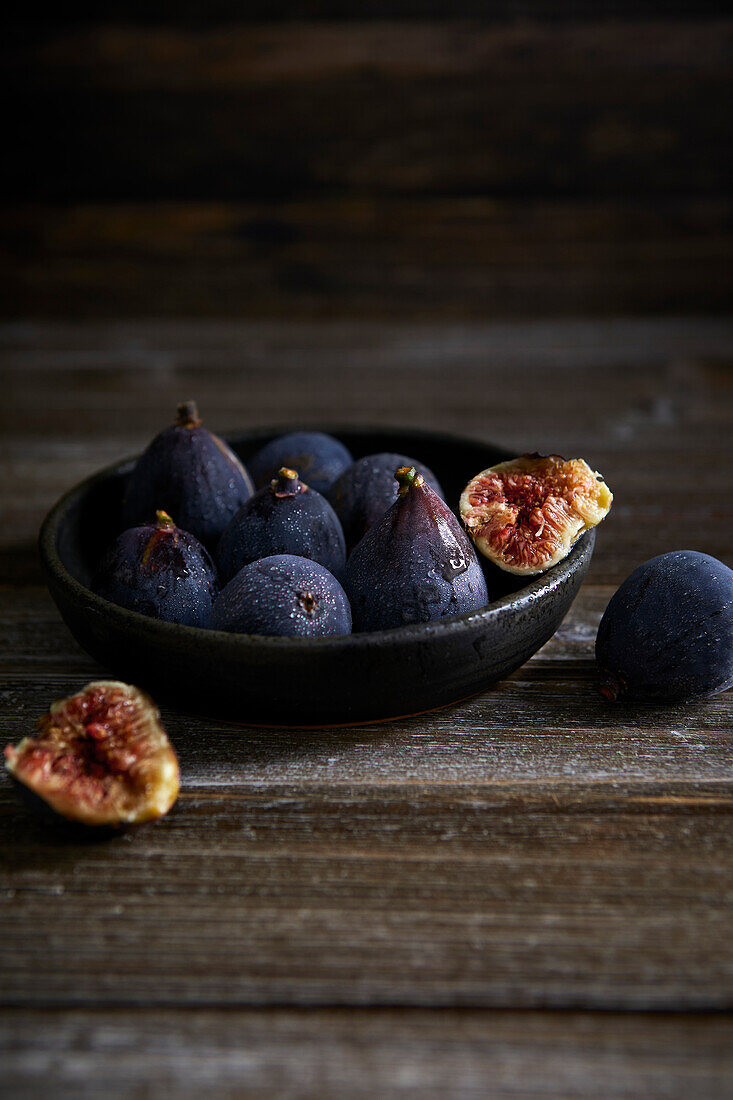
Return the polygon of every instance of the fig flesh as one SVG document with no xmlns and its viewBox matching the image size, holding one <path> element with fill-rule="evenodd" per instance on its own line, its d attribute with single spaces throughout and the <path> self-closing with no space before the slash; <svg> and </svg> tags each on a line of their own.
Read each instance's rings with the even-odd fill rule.
<svg viewBox="0 0 733 1100">
<path fill-rule="evenodd" d="M 206 549 L 194 536 L 178 528 L 167 513 L 158 511 L 155 525 L 150 524 L 132 528 L 122 533 L 104 556 L 92 585 L 97 594 L 122 607 L 162 620 L 191 626 L 206 627 L 219 586 L 214 565 Z"/>
<path fill-rule="evenodd" d="M 334 576 L 319 564 L 308 559 L 292 555 L 275 555 L 244 565 L 224 588 L 215 602 L 210 626 L 215 630 L 260 635 L 313 637 L 341 636 L 350 634 L 352 625 L 350 606 L 344 590 Z"/>
<path fill-rule="evenodd" d="M 486 581 L 474 549 L 453 513 L 413 466 L 399 468 L 395 475 L 399 488 L 397 500 L 367 532 L 348 559 L 345 586 L 352 608 L 355 629 L 362 631 L 382 630 L 413 623 L 425 622 L 478 609 L 489 603 Z"/>
<path fill-rule="evenodd" d="M 710 555 L 688 550 L 667 553 L 651 559 L 635 569 L 614 594 L 600 622 L 596 642 L 596 659 L 601 675 L 600 693 L 610 701 L 625 696 L 649 702 L 683 701 L 715 694 L 733 686 L 733 570 Z"/>
<path fill-rule="evenodd" d="M 532 575 L 542 573 L 565 558 L 578 538 L 608 515 L 614 497 L 601 478 L 583 459 L 566 460 L 556 455 L 544 456 L 533 454 L 500 463 L 477 474 L 467 485 L 460 498 L 460 516 L 478 550 L 499 568 L 517 575 Z"/>
<path fill-rule="evenodd" d="M 157 510 L 162 509 L 174 516 L 177 524 L 192 534 L 208 548 L 213 549 L 221 534 L 235 513 L 254 491 L 250 476 L 238 458 L 225 442 L 202 426 L 195 402 L 188 402 L 178 406 L 176 423 L 158 434 L 139 459 L 129 479 L 124 502 L 124 521 L 127 528 L 153 521 Z"/>
<path fill-rule="evenodd" d="M 295 431 L 270 441 L 248 460 L 247 467 L 257 488 L 264 488 L 276 477 L 281 467 L 296 469 L 309 488 L 323 494 L 336 479 L 353 461 L 353 457 L 344 444 L 334 437 L 323 432 Z"/>
<path fill-rule="evenodd" d="M 439 497 L 444 498 L 444 493 L 437 479 L 431 470 L 423 464 L 406 456 L 394 453 L 378 453 L 363 457 L 348 467 L 334 483 L 326 495 L 342 525 L 349 553 L 398 497 L 398 488 L 394 474 L 395 469 L 403 467 L 415 469 Z"/>
<path fill-rule="evenodd" d="M 160 722 L 159 712 L 150 698 L 135 687 L 115 680 L 89 683 L 81 692 L 53 704 L 48 714 L 39 719 L 37 735 L 24 738 L 17 747 L 5 747 L 6 766 L 13 778 L 44 803 L 49 809 L 66 820 L 91 827 L 118 828 L 157 819 L 169 811 L 179 792 L 178 761 Z"/>
<path fill-rule="evenodd" d="M 283 466 L 268 487 L 258 490 L 239 510 L 223 533 L 216 550 L 216 563 L 222 583 L 227 583 L 243 565 L 261 558 L 281 554 L 303 557 L 318 562 L 340 579 L 343 575 L 346 562 L 345 542 L 340 522 L 327 500 L 300 480 L 296 471 Z"/>
</svg>

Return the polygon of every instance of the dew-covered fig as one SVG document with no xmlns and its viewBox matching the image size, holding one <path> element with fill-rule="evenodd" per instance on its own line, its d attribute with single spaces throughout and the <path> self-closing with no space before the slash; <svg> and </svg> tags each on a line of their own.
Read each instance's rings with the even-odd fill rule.
<svg viewBox="0 0 733 1100">
<path fill-rule="evenodd" d="M 432 471 L 422 463 L 403 455 L 392 453 L 377 453 L 359 459 L 346 469 L 326 494 L 341 522 L 349 553 L 370 528 L 398 497 L 398 488 L 395 478 L 395 470 L 400 467 L 414 467 L 424 480 L 440 497 L 444 498 L 444 492 Z"/>
<path fill-rule="evenodd" d="M 375 631 L 412 623 L 426 622 L 479 609 L 488 603 L 488 594 L 485 580 L 477 555 L 453 513 L 413 466 L 399 468 L 395 475 L 399 488 L 398 499 L 367 532 L 348 559 L 345 586 L 352 608 L 354 628 L 360 631 Z"/>
<path fill-rule="evenodd" d="M 156 819 L 169 812 L 179 792 L 179 771 L 177 758 L 161 724 L 159 713 L 151 699 L 134 686 L 116 681 L 101 681 L 88 684 L 81 692 L 54 703 L 49 712 L 37 722 L 37 734 L 26 737 L 15 747 L 9 744 L 5 749 L 6 768 L 29 796 L 29 801 L 49 817 L 101 829 L 115 829 Z"/>
<path fill-rule="evenodd" d="M 600 522 L 609 512 L 613 497 L 600 474 L 593 471 L 583 459 L 566 460 L 557 455 L 545 456 L 529 454 L 496 465 L 481 472 L 471 479 L 460 497 L 460 516 L 479 552 L 500 568 L 516 575 L 530 575 L 542 573 L 566 557 L 579 537 Z"/>
<path fill-rule="evenodd" d="M 733 686 L 733 570 L 715 558 L 695 551 L 681 550 L 657 556 L 639 566 L 623 583 L 611 599 L 599 625 L 596 643 L 596 658 L 601 677 L 600 693 L 610 701 L 624 696 L 650 702 L 683 701 L 714 694 Z"/>
<path fill-rule="evenodd" d="M 219 588 L 215 569 L 209 553 L 193 535 L 177 527 L 167 513 L 159 510 L 154 524 L 146 524 L 126 530 L 118 537 L 102 559 L 91 587 L 97 594 L 118 605 L 145 615 L 167 621 L 191 626 L 206 627 L 210 618 L 212 605 Z"/>
<path fill-rule="evenodd" d="M 283 636 L 321 637 L 351 634 L 351 611 L 345 592 L 335 577 L 321 565 L 308 559 L 292 555 L 275 555 L 246 564 L 222 590 L 214 605 L 211 622 L 212 629 L 236 633 Z"/>
<path fill-rule="evenodd" d="M 221 534 L 235 513 L 252 494 L 254 487 L 248 473 L 238 458 L 225 442 L 202 426 L 195 402 L 186 402 L 178 407 L 176 423 L 158 434 L 138 460 L 127 485 L 123 511 L 125 525 L 129 527 L 153 521 L 157 509 L 163 509 L 175 517 L 177 524 L 194 535 L 210 549 L 214 548 Z"/>
<path fill-rule="evenodd" d="M 312 489 L 323 494 L 341 473 L 353 462 L 353 456 L 343 443 L 327 433 L 308 431 L 296 431 L 277 438 L 264 445 L 257 453 L 248 460 L 247 466 L 255 485 L 258 489 L 267 486 L 273 478 L 277 477 L 280 467 L 286 467 L 297 470 L 304 482 Z"/>
<path fill-rule="evenodd" d="M 260 558 L 283 554 L 308 558 L 321 564 L 338 578 L 343 576 L 346 559 L 344 537 L 339 520 L 326 499 L 301 481 L 296 471 L 283 467 L 269 485 L 255 493 L 235 515 L 221 537 L 215 556 L 221 582 L 226 584 L 243 565 Z"/>
</svg>

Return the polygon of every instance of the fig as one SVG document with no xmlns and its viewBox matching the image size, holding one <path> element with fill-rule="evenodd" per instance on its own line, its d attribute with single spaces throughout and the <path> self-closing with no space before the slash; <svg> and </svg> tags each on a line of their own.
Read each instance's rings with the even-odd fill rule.
<svg viewBox="0 0 733 1100">
<path fill-rule="evenodd" d="M 273 555 L 245 565 L 223 589 L 214 604 L 211 623 L 213 629 L 237 633 L 264 635 L 314 637 L 347 635 L 351 633 L 351 611 L 345 592 L 335 577 L 320 564 L 302 557 L 290 555 Z"/>
<path fill-rule="evenodd" d="M 390 453 L 378 453 L 363 457 L 348 467 L 334 483 L 326 495 L 342 524 L 348 552 L 352 551 L 373 524 L 381 518 L 398 497 L 398 488 L 394 474 L 395 469 L 403 467 L 414 468 L 439 497 L 444 498 L 444 493 L 437 479 L 431 470 L 420 462 L 400 454 Z"/>
<path fill-rule="evenodd" d="M 36 735 L 25 737 L 16 748 L 9 744 L 5 749 L 6 766 L 12 777 L 50 814 L 84 826 L 115 829 L 156 819 L 169 812 L 179 792 L 179 770 L 176 756 L 161 724 L 159 713 L 151 699 L 135 687 L 115 680 L 89 683 L 81 692 L 54 703 L 49 712 L 38 721 Z"/>
<path fill-rule="evenodd" d="M 345 445 L 332 436 L 321 432 L 296 431 L 274 439 L 260 449 L 248 462 L 248 468 L 257 488 L 264 488 L 277 476 L 280 467 L 295 468 L 310 488 L 323 494 L 336 479 L 353 461 L 353 457 Z"/>
<path fill-rule="evenodd" d="M 565 558 L 578 538 L 601 521 L 609 512 L 613 497 L 601 476 L 582 459 L 566 460 L 557 455 L 527 454 L 515 459 L 503 462 L 481 472 L 471 479 L 460 497 L 460 515 L 475 545 L 482 554 L 501 569 L 517 575 L 532 575 L 544 572 Z"/>
<path fill-rule="evenodd" d="M 236 455 L 219 437 L 202 427 L 195 401 L 190 401 L 178 406 L 176 423 L 158 434 L 138 460 L 127 485 L 123 511 L 125 527 L 131 527 L 153 521 L 156 511 L 162 509 L 174 516 L 180 527 L 192 534 L 210 549 L 214 548 L 221 534 L 235 513 L 254 491 L 250 476 Z"/>
<path fill-rule="evenodd" d="M 100 564 L 92 585 L 97 594 L 121 606 L 148 616 L 184 625 L 207 627 L 212 606 L 219 588 L 213 561 L 204 546 L 191 534 L 178 528 L 167 513 L 159 510 L 154 524 L 141 525 L 123 532 L 109 549 Z"/>
<path fill-rule="evenodd" d="M 366 533 L 348 559 L 345 586 L 351 604 L 355 630 L 363 631 L 381 630 L 412 623 L 426 622 L 478 609 L 488 602 L 486 582 L 476 553 L 453 513 L 414 466 L 399 468 L 394 475 L 398 484 L 398 499 Z"/>
<path fill-rule="evenodd" d="M 680 550 L 654 557 L 634 570 L 612 597 L 600 622 L 596 642 L 596 658 L 601 676 L 600 694 L 611 701 L 623 696 L 650 702 L 684 701 L 717 693 L 733 686 L 733 571 L 714 557 L 694 551 Z"/>
<path fill-rule="evenodd" d="M 282 554 L 304 557 L 316 561 L 338 577 L 342 577 L 346 561 L 345 542 L 340 522 L 326 499 L 301 481 L 296 470 L 282 467 L 269 485 L 255 493 L 237 512 L 222 535 L 216 550 L 216 563 L 222 583 L 227 583 L 243 565 L 261 558 Z"/>
</svg>

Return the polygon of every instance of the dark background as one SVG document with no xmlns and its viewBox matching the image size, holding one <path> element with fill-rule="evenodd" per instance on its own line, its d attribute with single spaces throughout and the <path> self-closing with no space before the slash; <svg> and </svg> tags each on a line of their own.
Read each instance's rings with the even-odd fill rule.
<svg viewBox="0 0 733 1100">
<path fill-rule="evenodd" d="M 620 0 L 603 5 L 555 0 L 441 0 L 420 4 L 410 0 L 313 0 L 309 3 L 106 3 L 73 7 L 54 19 L 15 19 L 4 34 L 2 65 L 7 95 L 4 179 L 9 196 L 1 217 L 3 315 L 61 317 L 159 315 L 278 317 L 364 316 L 478 318 L 719 312 L 731 306 L 732 21 L 720 19 L 712 2 Z"/>
</svg>

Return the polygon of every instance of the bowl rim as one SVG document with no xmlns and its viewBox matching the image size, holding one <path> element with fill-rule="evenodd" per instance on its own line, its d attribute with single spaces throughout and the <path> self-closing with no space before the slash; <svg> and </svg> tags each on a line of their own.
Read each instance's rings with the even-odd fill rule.
<svg viewBox="0 0 733 1100">
<path fill-rule="evenodd" d="M 46 514 L 39 531 L 38 550 L 47 579 L 63 590 L 76 605 L 82 602 L 89 611 L 104 617 L 118 627 L 146 629 L 151 638 L 207 641 L 243 650 L 268 648 L 307 653 L 332 649 L 369 647 L 377 637 L 397 643 L 418 642 L 434 635 L 445 635 L 500 619 L 503 614 L 525 610 L 563 585 L 592 555 L 595 539 L 595 528 L 578 537 L 565 558 L 545 572 L 535 575 L 517 592 L 508 594 L 476 610 L 423 623 L 413 623 L 382 630 L 313 638 L 237 633 L 167 622 L 124 608 L 100 596 L 73 576 L 62 561 L 57 546 L 59 532 L 68 511 L 96 485 L 129 472 L 140 454 L 118 460 L 84 479 L 61 496 Z M 512 452 L 489 441 L 424 428 L 408 428 L 411 437 L 421 436 L 433 443 L 471 445 L 488 448 L 512 458 Z M 231 446 L 268 437 L 283 430 L 283 424 L 222 433 L 220 437 Z M 301 425 L 298 430 L 324 432 L 338 436 L 339 431 L 379 435 L 401 430 L 390 426 L 350 425 L 309 427 Z"/>
</svg>

